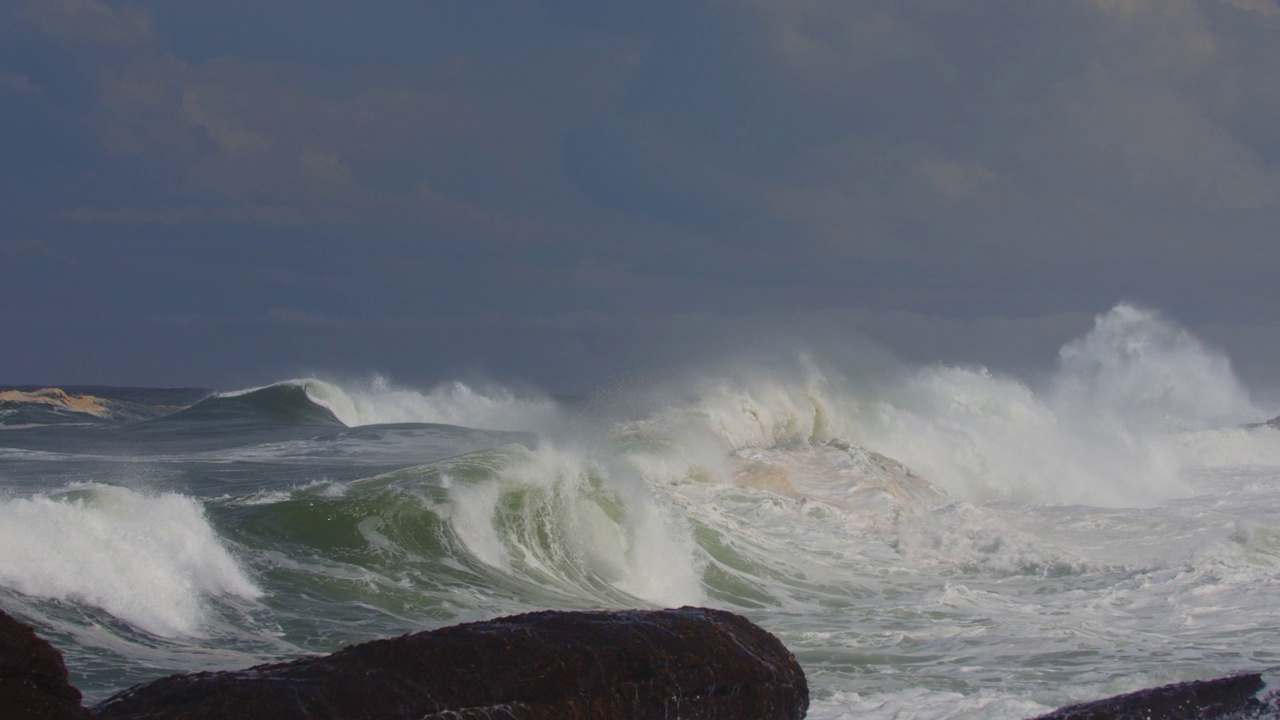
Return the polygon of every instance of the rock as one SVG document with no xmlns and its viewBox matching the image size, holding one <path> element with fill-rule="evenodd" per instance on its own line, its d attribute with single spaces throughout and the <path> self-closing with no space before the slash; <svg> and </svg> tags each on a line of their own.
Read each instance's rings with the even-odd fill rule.
<svg viewBox="0 0 1280 720">
<path fill-rule="evenodd" d="M 318 719 L 412 720 L 502 718 L 520 720 L 643 718 L 801 719 L 808 709 L 808 684 L 795 658 L 776 638 L 744 618 L 724 611 L 688 607 L 656 611 L 539 612 L 450 627 L 352 646 L 331 655 L 255 667 L 241 671 L 172 676 L 122 692 L 97 707 L 99 720 L 262 718 L 269 720 Z"/>
<path fill-rule="evenodd" d="M 38 637 L 31 627 L 0 611 L 0 705 L 2 717 L 29 720 L 85 720 L 93 716 L 81 705 L 81 693 L 69 684 L 67 671 L 60 653 L 46 641 Z"/>
<path fill-rule="evenodd" d="M 1280 718 L 1274 695 L 1260 696 L 1267 687 L 1260 674 L 1247 674 L 1210 680 L 1179 683 L 1091 702 L 1068 706 L 1032 720 L 1211 720 L 1219 718 L 1237 720 L 1271 718 Z"/>
</svg>

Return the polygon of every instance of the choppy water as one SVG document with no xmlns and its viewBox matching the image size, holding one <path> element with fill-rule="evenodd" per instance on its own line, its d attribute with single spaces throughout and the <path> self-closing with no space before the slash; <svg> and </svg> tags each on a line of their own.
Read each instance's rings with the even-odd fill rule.
<svg viewBox="0 0 1280 720">
<path fill-rule="evenodd" d="M 31 622 L 60 647 L 89 701 L 169 672 L 246 666 L 399 633 L 534 609 L 709 605 L 741 612 L 780 637 L 801 659 L 814 695 L 810 717 L 1024 718 L 1060 705 L 1163 683 L 1280 665 L 1280 430 L 1243 426 L 1276 414 L 1253 403 L 1223 356 L 1154 314 L 1123 306 L 1101 317 L 1092 333 L 1066 346 L 1050 379 L 1035 387 L 973 367 L 903 368 L 855 383 L 836 361 L 797 354 L 793 361 L 721 368 L 660 385 L 574 402 L 454 383 L 422 393 L 379 381 L 338 384 L 305 379 L 212 397 L 183 412 L 147 421 L 0 429 L 0 606 Z"/>
</svg>

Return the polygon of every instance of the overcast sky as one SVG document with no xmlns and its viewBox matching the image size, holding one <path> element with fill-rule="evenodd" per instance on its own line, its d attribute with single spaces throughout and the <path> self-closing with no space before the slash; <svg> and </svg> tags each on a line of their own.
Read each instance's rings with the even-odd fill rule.
<svg viewBox="0 0 1280 720">
<path fill-rule="evenodd" d="M 1014 369 L 1052 362 L 1056 348 L 1121 299 L 1155 307 L 1231 353 L 1246 378 L 1267 382 L 1280 345 L 1280 14 L 1275 0 L 929 0 L 680 0 L 621 3 L 591 1 L 351 0 L 2 0 L 0 25 L 0 382 L 244 386 L 310 373 L 359 376 L 379 371 L 411 384 L 476 373 L 574 392 L 712 348 L 809 338 L 882 344 L 909 361 L 979 362 Z"/>
</svg>

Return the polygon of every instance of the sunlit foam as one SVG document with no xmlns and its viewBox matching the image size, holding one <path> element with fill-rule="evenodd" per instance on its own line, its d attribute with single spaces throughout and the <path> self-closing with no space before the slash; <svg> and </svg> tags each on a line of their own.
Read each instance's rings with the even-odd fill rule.
<svg viewBox="0 0 1280 720">
<path fill-rule="evenodd" d="M 557 414 L 555 403 L 543 397 L 522 397 L 507 388 L 493 387 L 480 389 L 461 382 L 445 383 L 425 392 L 395 386 L 384 377 L 378 376 L 366 382 L 340 385 L 313 379 L 300 381 L 314 402 L 327 408 L 347 426 L 393 423 L 438 423 L 493 430 L 532 430 L 549 423 Z"/>
<path fill-rule="evenodd" d="M 718 444 L 721 457 L 746 450 L 842 440 L 898 459 L 953 497 L 972 501 L 1007 500 L 1034 503 L 1078 503 L 1111 506 L 1147 505 L 1191 492 L 1181 470 L 1213 454 L 1209 436 L 1188 443 L 1187 432 L 1217 432 L 1238 423 L 1265 418 L 1236 379 L 1226 355 L 1204 345 L 1184 329 L 1154 313 L 1123 304 L 1098 317 L 1091 332 L 1063 347 L 1052 379 L 1040 388 L 980 367 L 932 366 L 908 368 L 855 388 L 832 364 L 822 366 L 802 355 L 789 368 L 709 374 L 675 395 L 697 397 L 655 413 L 632 431 L 664 437 L 667 446 L 648 453 L 647 464 L 668 478 L 681 474 L 726 480 L 725 465 L 707 447 Z M 1248 441 L 1266 446 L 1265 438 Z"/>
<path fill-rule="evenodd" d="M 879 404 L 876 420 L 866 430 L 868 442 L 881 451 L 898 458 L 953 493 L 974 500 L 1007 499 L 1031 502 L 1144 505 L 1185 494 L 1190 491 L 1179 471 L 1191 460 L 1173 431 L 1239 422 L 1260 415 L 1233 374 L 1225 356 L 1203 345 L 1183 329 L 1153 313 L 1122 305 L 1098 317 L 1091 333 L 1064 346 L 1058 370 L 1043 394 L 1014 379 L 996 376 L 980 368 L 930 367 L 917 372 L 893 398 Z"/>
<path fill-rule="evenodd" d="M 100 608 L 137 627 L 159 636 L 198 635 L 204 618 L 206 597 L 225 595 L 251 599 L 261 594 L 221 543 L 196 500 L 177 494 L 146 496 L 119 486 L 87 485 L 63 496 L 0 500 L 0 584 L 31 596 L 80 602 Z"/>
<path fill-rule="evenodd" d="M 626 476 L 622 465 L 611 466 L 585 454 L 548 445 L 533 451 L 512 449 L 513 457 L 496 478 L 470 482 L 448 477 L 447 485 L 453 507 L 450 520 L 456 535 L 475 557 L 494 567 L 566 589 L 587 589 L 600 582 L 648 602 L 663 605 L 695 604 L 703 599 L 694 548 L 688 529 L 672 509 L 663 506 L 642 483 Z"/>
</svg>

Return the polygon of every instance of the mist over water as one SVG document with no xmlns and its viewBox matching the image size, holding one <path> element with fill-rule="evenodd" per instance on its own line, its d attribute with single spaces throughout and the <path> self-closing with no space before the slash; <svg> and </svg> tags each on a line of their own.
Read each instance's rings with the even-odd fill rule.
<svg viewBox="0 0 1280 720">
<path fill-rule="evenodd" d="M 148 442 L 114 455 L 72 431 L 24 449 L 15 430 L 1 435 L 0 477 L 37 490 L 0 497 L 0 602 L 59 640 L 93 698 L 166 670 L 238 666 L 413 630 L 540 608 L 712 605 L 742 612 L 782 638 L 798 655 L 815 690 L 812 717 L 1025 717 L 1069 701 L 1273 663 L 1280 589 L 1271 579 L 1280 563 L 1280 431 L 1249 426 L 1275 414 L 1255 406 L 1225 356 L 1156 312 L 1120 304 L 1062 349 L 1056 365 L 1037 383 L 971 366 L 860 366 L 855 354 L 795 352 L 741 358 L 566 405 L 538 392 L 452 382 L 425 391 L 400 387 L 382 377 L 358 382 L 306 380 L 224 394 L 180 423 L 148 425 Z M 100 480 L 136 472 L 148 479 L 128 489 Z M 201 434 L 226 435 L 210 446 Z"/>
<path fill-rule="evenodd" d="M 1145 505 L 1188 492 L 1177 473 L 1188 459 L 1185 433 L 1217 429 L 1227 432 L 1270 416 L 1252 403 L 1225 355 L 1200 343 L 1182 328 L 1152 312 L 1122 304 L 1098 318 L 1089 334 L 1062 347 L 1057 368 L 1040 387 L 978 367 L 935 365 L 901 369 L 858 386 L 846 379 L 837 363 L 823 364 L 802 352 L 790 367 L 702 376 L 671 396 L 697 396 L 692 402 L 667 407 L 638 422 L 639 426 L 662 427 L 683 456 L 700 458 L 701 472 L 722 476 L 726 466 L 707 446 L 718 446 L 725 455 L 744 450 L 839 440 L 858 445 L 901 461 L 956 498 L 976 502 L 999 500 L 1052 504 L 1077 503 L 1110 506 Z"/>
</svg>

